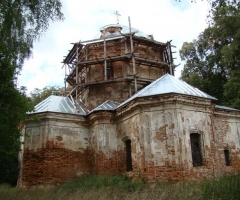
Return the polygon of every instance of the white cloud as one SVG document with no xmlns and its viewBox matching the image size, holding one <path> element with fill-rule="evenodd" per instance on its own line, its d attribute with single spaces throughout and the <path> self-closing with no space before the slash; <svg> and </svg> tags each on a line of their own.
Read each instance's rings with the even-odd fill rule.
<svg viewBox="0 0 240 200">
<path fill-rule="evenodd" d="M 199 1 L 196 3 L 191 3 L 187 0 L 183 2 L 179 2 L 172 0 L 159 0 L 137 1 L 123 0 L 119 1 L 113 0 L 106 0 L 98 1 L 90 0 L 86 1 L 72 0 L 71 1 L 63 0 L 63 11 L 66 19 L 62 22 L 56 22 L 51 24 L 48 31 L 40 39 L 40 41 L 34 44 L 33 54 L 32 58 L 25 62 L 20 80 L 20 85 L 27 86 L 29 92 L 36 88 L 42 88 L 49 85 L 54 85 L 63 86 L 64 73 L 64 69 L 61 69 L 62 65 L 63 56 L 66 56 L 71 47 L 71 43 L 81 40 L 86 40 L 93 39 L 99 33 L 99 29 L 105 25 L 116 23 L 116 17 L 113 13 L 117 10 L 121 15 L 120 20 L 120 24 L 124 25 L 128 25 L 128 16 L 131 16 L 131 23 L 132 27 L 136 28 L 147 34 L 153 34 L 155 39 L 162 42 L 166 42 L 172 39 L 172 44 L 176 46 L 175 64 L 181 63 L 179 56 L 179 50 L 184 41 L 191 41 L 196 38 L 201 31 L 206 27 L 206 17 L 208 13 L 208 8 L 207 1 Z M 176 72 L 176 76 L 179 77 L 182 66 L 179 66 Z"/>
</svg>

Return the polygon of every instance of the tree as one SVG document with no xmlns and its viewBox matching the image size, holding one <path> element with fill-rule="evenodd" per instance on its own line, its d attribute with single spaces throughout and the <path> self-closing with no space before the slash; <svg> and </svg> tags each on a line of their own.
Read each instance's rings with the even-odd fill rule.
<svg viewBox="0 0 240 200">
<path fill-rule="evenodd" d="M 11 57 L 11 62 L 15 64 L 18 69 L 15 73 L 19 72 L 25 59 L 31 55 L 31 48 L 32 50 L 34 40 L 38 39 L 47 29 L 49 25 L 50 21 L 63 20 L 63 15 L 61 12 L 62 3 L 58 0 L 2 0 L 0 7 L 0 31 L 1 43 L 2 47 L 8 51 Z"/>
<path fill-rule="evenodd" d="M 240 109 L 240 83 L 239 79 L 240 75 L 240 70 L 231 70 L 230 75 L 231 73 L 231 78 L 229 80 L 224 86 L 224 96 L 226 96 L 227 97 L 225 103 L 226 101 L 226 105 L 229 105 L 235 108 L 236 108 Z"/>
<path fill-rule="evenodd" d="M 217 9 L 222 8 L 230 6 L 236 7 L 239 6 L 239 0 L 206 0 L 208 3 L 210 7 L 209 14 L 207 17 L 208 17 L 208 20 L 209 24 L 214 23 L 214 20 L 213 20 L 215 13 L 216 15 L 216 10 L 219 10 Z M 205 1 L 203 0 L 188 0 L 192 3 L 196 3 L 201 1 Z M 178 2 L 184 1 L 182 0 L 174 0 Z"/>
<path fill-rule="evenodd" d="M 0 183 L 5 182 L 12 184 L 16 184 L 17 172 L 17 156 L 20 149 L 20 143 L 19 139 L 21 134 L 20 129 L 21 125 L 27 117 L 26 112 L 32 110 L 33 108 L 30 103 L 30 99 L 25 95 L 25 88 L 17 88 L 16 83 L 17 76 L 20 72 L 22 68 L 24 60 L 30 56 L 34 41 L 40 37 L 43 32 L 47 30 L 50 21 L 63 20 L 63 15 L 61 12 L 61 2 L 58 0 L 53 1 L 51 0 L 2 0 L 0 6 L 0 72 L 1 76 L 0 81 L 0 134 L 1 138 L 0 143 Z"/>
<path fill-rule="evenodd" d="M 64 89 L 65 88 L 61 88 L 57 86 L 47 86 L 45 87 L 41 90 L 37 88 L 36 88 L 30 93 L 31 103 L 34 107 L 36 105 L 51 95 L 55 95 L 59 96 L 63 95 Z"/>
<path fill-rule="evenodd" d="M 0 80 L 0 134 L 1 138 L 0 143 L 0 183 L 5 182 L 12 184 L 16 184 L 16 182 L 18 171 L 18 164 L 17 157 L 19 149 L 19 139 L 20 135 L 19 126 L 27 117 L 26 111 L 33 110 L 29 103 L 30 99 L 26 97 L 25 88 L 15 89 L 14 84 L 12 76 L 14 72 L 15 68 L 11 66 L 10 62 L 10 58 L 5 54 L 5 56 L 0 58 L 1 77 Z"/>
<path fill-rule="evenodd" d="M 240 105 L 235 102 L 239 102 L 240 95 L 233 91 L 232 88 L 239 88 L 237 77 L 239 75 L 240 67 L 240 4 L 233 1 L 231 3 L 224 3 L 224 1 L 218 1 L 222 3 L 217 5 L 212 12 L 211 24 L 199 35 L 198 39 L 190 43 L 184 43 L 180 52 L 181 59 L 186 61 L 181 78 L 187 82 L 218 98 L 220 104 L 225 104 L 236 108 L 240 108 Z"/>
</svg>

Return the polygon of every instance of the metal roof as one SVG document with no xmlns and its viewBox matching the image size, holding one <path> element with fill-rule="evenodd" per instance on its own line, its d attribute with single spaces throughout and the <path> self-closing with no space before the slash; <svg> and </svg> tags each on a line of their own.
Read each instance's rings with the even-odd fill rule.
<svg viewBox="0 0 240 200">
<path fill-rule="evenodd" d="M 99 39 L 88 40 L 79 42 L 80 44 L 85 45 L 94 43 L 103 42 L 104 40 L 104 39 L 98 38 Z M 121 36 L 117 36 L 106 38 L 105 39 L 105 41 L 107 41 L 119 39 L 124 38 L 124 36 L 120 35 Z"/>
<path fill-rule="evenodd" d="M 37 113 L 49 111 L 52 112 L 66 113 L 71 114 L 86 115 L 86 113 L 81 106 L 78 105 L 75 107 L 72 101 L 67 97 L 64 97 L 52 95 L 50 96 L 35 106 L 34 111 L 31 113 Z"/>
<path fill-rule="evenodd" d="M 240 110 L 237 109 L 224 106 L 216 105 L 215 108 L 227 110 L 236 111 L 240 111 Z"/>
<path fill-rule="evenodd" d="M 92 39 L 91 40 L 81 41 L 77 43 L 84 45 L 85 45 L 93 43 L 103 42 L 104 40 L 104 38 L 101 38 L 101 31 L 108 28 L 109 27 L 117 27 L 121 28 L 121 30 L 120 32 L 110 33 L 106 38 L 105 36 L 105 41 L 107 41 L 124 38 L 124 35 L 126 35 L 130 34 L 130 30 L 128 26 L 121 25 L 117 24 L 110 24 L 101 28 L 99 33 Z M 155 40 L 152 39 L 151 36 L 146 34 L 139 30 L 135 28 L 131 28 L 131 33 L 134 33 L 133 36 L 136 39 L 142 39 L 142 40 L 154 42 L 155 44 L 166 45 L 166 43 L 159 42 Z M 171 46 L 175 47 L 172 45 L 171 45 Z"/>
<path fill-rule="evenodd" d="M 217 100 L 217 99 L 205 93 L 181 80 L 174 77 L 168 74 L 167 74 L 156 80 L 125 101 L 122 103 L 115 102 L 108 100 L 94 109 L 89 113 L 96 111 L 107 110 L 112 111 L 124 105 L 134 99 L 139 97 L 143 97 L 170 93 L 174 93 L 205 98 L 213 100 Z M 38 113 L 50 111 L 51 112 L 67 113 L 70 114 L 85 115 L 90 114 L 86 111 L 79 105 L 75 106 L 69 97 L 64 97 L 51 95 L 47 98 L 35 106 L 33 113 Z M 216 105 L 215 108 L 236 111 L 240 111 L 240 110 L 224 106 Z"/>
<path fill-rule="evenodd" d="M 114 110 L 121 104 L 116 102 L 115 102 L 108 100 L 106 101 L 102 104 L 97 107 L 90 112 L 92 112 L 102 110 Z"/>
<path fill-rule="evenodd" d="M 138 92 L 121 104 L 117 107 L 120 107 L 125 104 L 136 98 L 141 97 L 157 95 L 171 93 L 183 94 L 186 95 L 200 97 L 214 100 L 218 100 L 217 99 L 203 92 L 196 88 L 177 78 L 171 75 L 167 74 L 165 74 L 165 75 L 158 79 L 153 82 Z"/>
<path fill-rule="evenodd" d="M 103 30 L 108 28 L 109 27 L 117 27 L 121 28 L 121 34 L 126 34 L 130 33 L 130 31 L 129 26 L 126 26 L 118 24 L 110 24 L 108 25 L 107 25 L 101 28 L 100 31 L 104 31 Z M 150 39 L 149 35 L 146 34 L 139 30 L 135 28 L 131 27 L 131 32 L 132 32 L 136 33 L 133 35 L 140 37 L 142 37 Z M 101 35 L 96 36 L 99 38 L 100 36 Z"/>
</svg>

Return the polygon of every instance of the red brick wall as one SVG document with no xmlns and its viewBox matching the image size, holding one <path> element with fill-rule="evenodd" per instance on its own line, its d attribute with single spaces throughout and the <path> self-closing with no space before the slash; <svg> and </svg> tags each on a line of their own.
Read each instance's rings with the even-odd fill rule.
<svg viewBox="0 0 240 200">
<path fill-rule="evenodd" d="M 26 148 L 24 151 L 23 172 L 22 183 L 23 186 L 28 186 L 50 184 L 58 184 L 70 179 L 76 178 L 89 173 L 89 168 L 88 149 L 76 151 L 71 150 L 64 148 L 64 145 L 55 144 L 51 141 L 47 141 L 44 148 L 33 151 Z"/>
</svg>

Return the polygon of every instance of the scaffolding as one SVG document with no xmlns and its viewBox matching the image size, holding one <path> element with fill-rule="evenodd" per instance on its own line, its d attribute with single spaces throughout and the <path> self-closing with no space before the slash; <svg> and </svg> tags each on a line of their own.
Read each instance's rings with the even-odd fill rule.
<svg viewBox="0 0 240 200">
<path fill-rule="evenodd" d="M 72 48 L 62 62 L 65 69 L 65 76 L 64 80 L 65 90 L 65 96 L 69 96 L 72 100 L 74 104 L 83 104 L 83 103 L 80 97 L 89 86 L 94 85 L 104 84 L 118 82 L 129 82 L 129 97 L 133 94 L 131 86 L 133 83 L 134 87 L 134 93 L 138 92 L 138 85 L 146 85 L 152 82 L 154 80 L 146 78 L 137 76 L 138 72 L 137 66 L 144 65 L 153 68 L 162 68 L 166 72 L 174 76 L 174 70 L 175 66 L 173 63 L 173 59 L 172 54 L 175 52 L 172 52 L 171 48 L 176 46 L 171 45 L 171 41 L 166 43 L 162 43 L 154 40 L 142 37 L 135 36 L 135 31 L 132 32 L 131 27 L 130 18 L 128 18 L 129 22 L 129 33 L 122 34 L 118 36 L 107 38 L 106 37 L 98 39 L 84 41 L 80 41 L 76 43 L 74 43 Z M 141 57 L 134 49 L 134 45 L 145 45 L 149 47 L 155 48 L 159 48 L 163 50 L 163 60 L 156 60 L 146 57 Z M 122 77 L 114 77 L 108 78 L 107 69 L 107 62 L 115 62 L 117 61 L 122 61 L 127 64 L 127 68 L 126 75 Z M 89 81 L 88 73 L 88 69 L 91 65 L 95 65 L 98 64 L 102 64 L 104 67 L 104 76 L 103 80 L 99 80 Z M 107 46 L 106 44 L 110 41 L 115 41 L 121 44 L 124 44 L 124 53 L 117 55 L 111 56 L 107 56 Z M 88 59 L 88 49 L 90 45 L 94 45 L 96 44 L 102 44 L 99 46 L 103 46 L 103 55 L 94 59 Z M 73 88 L 67 95 L 66 90 L 66 84 L 69 83 Z M 130 50 L 128 49 L 128 45 L 130 46 Z M 130 66 L 133 68 L 130 71 Z M 104 31 L 104 36 L 105 34 L 105 28 Z"/>
</svg>

